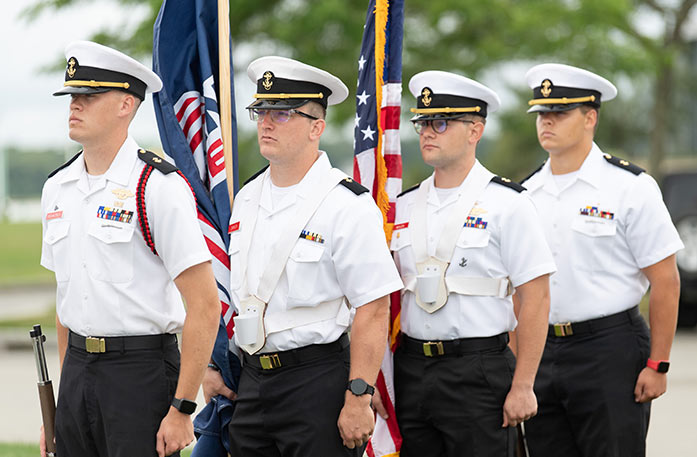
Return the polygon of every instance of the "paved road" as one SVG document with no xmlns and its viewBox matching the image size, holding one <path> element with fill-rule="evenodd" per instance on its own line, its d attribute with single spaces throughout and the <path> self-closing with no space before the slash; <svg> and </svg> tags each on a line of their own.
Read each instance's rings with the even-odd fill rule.
<svg viewBox="0 0 697 457">
<path fill-rule="evenodd" d="M 668 392 L 664 397 L 654 402 L 648 444 L 648 457 L 695 457 L 697 453 L 697 436 L 695 424 L 692 420 L 697 410 L 697 329 L 678 333 L 673 347 Z M 0 392 L 4 393 L 2 411 L 10 414 L 0 414 L 0 442 L 35 442 L 40 424 L 39 404 L 36 389 L 36 371 L 33 354 L 30 350 L 2 351 L 0 348 L 0 366 L 2 370 L 0 377 Z M 49 372 L 57 385 L 58 366 L 55 346 L 47 346 Z M 55 341 L 55 335 L 48 334 L 49 340 Z M 198 403 L 202 405 L 203 401 L 199 393 Z"/>
</svg>

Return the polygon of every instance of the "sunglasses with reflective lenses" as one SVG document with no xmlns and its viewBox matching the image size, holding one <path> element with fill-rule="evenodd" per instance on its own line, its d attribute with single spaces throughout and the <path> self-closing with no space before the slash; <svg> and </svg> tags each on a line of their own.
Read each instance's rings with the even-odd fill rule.
<svg viewBox="0 0 697 457">
<path fill-rule="evenodd" d="M 297 114 L 304 117 L 314 120 L 318 120 L 319 118 L 297 110 L 296 109 L 280 110 L 254 109 L 250 109 L 249 113 L 251 121 L 261 122 L 268 113 L 271 117 L 271 120 L 276 123 L 284 123 L 288 122 L 293 114 Z"/>
<path fill-rule="evenodd" d="M 429 125 L 436 133 L 441 134 L 445 132 L 447 128 L 449 122 L 453 121 L 469 123 L 474 124 L 475 122 L 470 120 L 462 119 L 449 119 L 439 119 L 421 120 L 417 120 L 413 121 L 413 123 L 416 133 L 420 135 Z"/>
</svg>

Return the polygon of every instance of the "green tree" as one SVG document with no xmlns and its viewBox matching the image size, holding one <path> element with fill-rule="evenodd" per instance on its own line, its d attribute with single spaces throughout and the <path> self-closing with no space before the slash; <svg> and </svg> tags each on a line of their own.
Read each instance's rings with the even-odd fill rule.
<svg viewBox="0 0 697 457">
<path fill-rule="evenodd" d="M 685 34 L 687 20 L 697 0 L 489 0 L 483 3 L 464 0 L 405 0 L 404 81 L 417 72 L 428 68 L 455 71 L 475 78 L 502 73 L 506 63 L 519 62 L 519 66 L 546 61 L 556 61 L 584 67 L 617 81 L 623 82 L 619 99 L 603 107 L 599 139 L 605 149 L 627 152 L 630 157 L 648 154 L 650 169 L 657 174 L 668 150 L 688 149 L 676 143 L 676 121 L 686 99 L 694 99 L 695 86 L 687 84 L 676 90 L 676 84 L 685 81 L 689 66 L 690 43 Z M 368 0 L 267 0 L 262 3 L 243 0 L 231 0 L 230 7 L 233 52 L 252 46 L 266 54 L 279 53 L 330 69 L 353 90 L 356 73 L 356 64 Z M 524 115 L 529 91 L 521 91 L 523 70 L 513 91 L 517 96 L 517 103 L 507 102 L 508 110 L 502 114 L 500 135 L 482 144 L 484 161 L 498 171 L 516 178 L 545 155 L 536 144 L 532 117 Z M 135 54 L 150 55 L 152 42 L 152 25 L 161 4 L 160 0 L 117 0 L 126 7 L 135 4 L 149 6 L 148 12 L 131 34 L 124 34 L 125 27 L 97 33 L 94 39 Z M 82 0 L 38 0 L 29 10 L 29 16 L 77 3 Z M 353 117 L 354 103 L 344 103 L 330 113 L 330 122 L 345 122 Z M 649 18 L 660 27 L 655 34 L 648 34 L 646 25 Z M 409 106 L 412 100 L 409 96 L 404 106 Z"/>
</svg>

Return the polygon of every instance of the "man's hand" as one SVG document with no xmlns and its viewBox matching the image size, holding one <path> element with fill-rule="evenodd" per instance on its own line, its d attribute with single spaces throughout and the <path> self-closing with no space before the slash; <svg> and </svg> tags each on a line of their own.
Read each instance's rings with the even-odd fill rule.
<svg viewBox="0 0 697 457">
<path fill-rule="evenodd" d="M 202 384 L 202 387 L 206 404 L 210 402 L 211 398 L 217 395 L 221 395 L 233 401 L 237 398 L 237 394 L 226 386 L 220 373 L 220 372 L 212 368 L 208 367 L 205 372 Z"/>
<path fill-rule="evenodd" d="M 659 373 L 649 367 L 645 367 L 640 373 L 637 380 L 634 393 L 636 403 L 644 403 L 657 398 L 666 392 L 667 384 L 667 377 L 665 373 Z"/>
<path fill-rule="evenodd" d="M 342 409 L 337 423 L 344 446 L 350 449 L 360 446 L 367 442 L 372 434 L 374 427 L 374 415 L 370 405 L 371 396 L 367 394 L 360 396 L 356 396 L 347 391 L 344 405 Z"/>
<path fill-rule="evenodd" d="M 39 439 L 40 453 L 41 457 L 46 457 L 47 448 L 45 438 L 44 426 L 42 425 L 41 424 L 40 431 L 40 441 Z M 55 438 L 54 441 L 55 443 Z"/>
<path fill-rule="evenodd" d="M 386 421 L 390 417 L 381 399 L 381 396 L 378 389 L 376 387 L 374 393 L 372 400 L 372 407 L 375 412 Z"/>
<path fill-rule="evenodd" d="M 537 414 L 537 401 L 534 393 L 532 387 L 518 386 L 514 384 L 508 394 L 505 401 L 503 411 L 503 422 L 502 427 L 515 427 L 522 422 L 531 418 Z"/>
<path fill-rule="evenodd" d="M 168 456 L 188 446 L 194 439 L 193 424 L 190 416 L 180 412 L 173 407 L 170 407 L 169 411 L 162 421 L 156 436 L 156 450 L 159 457 L 163 457 Z"/>
</svg>

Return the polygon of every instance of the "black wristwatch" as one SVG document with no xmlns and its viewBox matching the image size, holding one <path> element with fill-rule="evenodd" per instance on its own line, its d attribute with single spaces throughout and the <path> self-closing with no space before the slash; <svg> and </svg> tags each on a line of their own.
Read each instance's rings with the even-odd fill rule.
<svg viewBox="0 0 697 457">
<path fill-rule="evenodd" d="M 360 378 L 356 378 L 348 382 L 347 390 L 349 390 L 353 395 L 360 396 L 367 394 L 374 395 L 375 388 L 367 383 L 367 382 Z"/>
<path fill-rule="evenodd" d="M 185 414 L 190 415 L 194 413 L 198 405 L 194 402 L 186 399 L 173 398 L 171 405 L 182 413 Z"/>
</svg>

